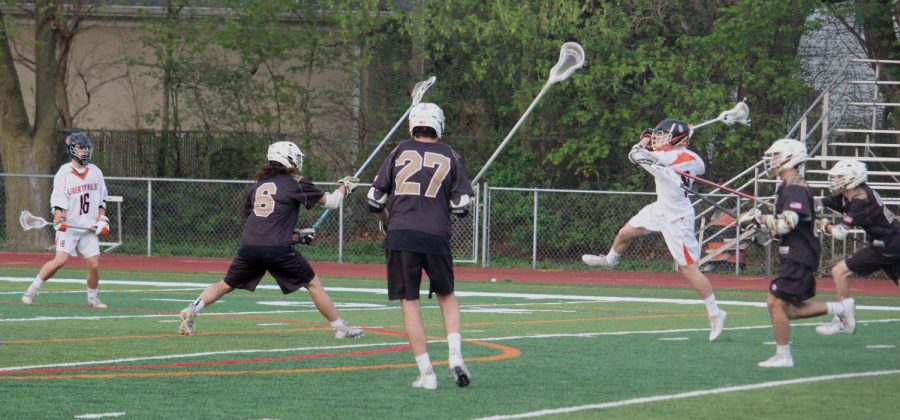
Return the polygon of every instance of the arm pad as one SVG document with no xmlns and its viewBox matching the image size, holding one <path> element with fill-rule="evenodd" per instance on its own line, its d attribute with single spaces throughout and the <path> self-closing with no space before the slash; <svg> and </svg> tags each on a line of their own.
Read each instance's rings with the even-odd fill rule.
<svg viewBox="0 0 900 420">
<path fill-rule="evenodd" d="M 832 226 L 831 234 L 834 238 L 840 240 L 845 240 L 849 232 L 847 228 L 842 224 L 837 224 Z"/>
<path fill-rule="evenodd" d="M 338 209 L 345 195 L 338 189 L 330 193 L 325 193 L 325 198 L 326 200 L 322 207 L 324 207 L 331 210 Z"/>
<path fill-rule="evenodd" d="M 637 164 L 656 165 L 661 165 L 661 163 L 655 155 L 650 151 L 642 147 L 638 143 L 632 147 L 632 148 L 628 155 L 629 160 L 633 163 Z"/>
<path fill-rule="evenodd" d="M 388 195 L 382 191 L 374 187 L 371 187 L 367 195 L 367 206 L 370 212 L 375 213 L 379 213 L 385 210 L 388 198 Z"/>
<path fill-rule="evenodd" d="M 471 200 L 469 195 L 462 195 L 457 199 L 451 199 L 450 204 L 450 212 L 455 215 L 461 218 L 466 216 L 469 213 L 471 205 Z"/>
<path fill-rule="evenodd" d="M 783 235 L 788 233 L 796 227 L 799 220 L 799 215 L 793 211 L 788 210 L 777 216 L 773 215 L 760 215 L 757 220 L 771 232 L 779 235 Z"/>
</svg>

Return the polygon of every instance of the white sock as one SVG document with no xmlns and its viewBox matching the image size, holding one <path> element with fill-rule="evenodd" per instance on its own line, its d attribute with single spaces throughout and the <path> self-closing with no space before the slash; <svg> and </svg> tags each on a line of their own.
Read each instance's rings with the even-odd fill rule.
<svg viewBox="0 0 900 420">
<path fill-rule="evenodd" d="M 776 354 L 790 357 L 791 355 L 790 344 L 786 344 L 788 345 L 776 345 Z"/>
<path fill-rule="evenodd" d="M 98 289 L 92 289 L 88 288 L 87 290 L 87 294 L 88 298 L 97 298 L 98 296 Z"/>
<path fill-rule="evenodd" d="M 714 293 L 702 300 L 705 305 L 709 316 L 719 316 L 720 310 L 716 302 Z"/>
<path fill-rule="evenodd" d="M 340 330 L 346 327 L 346 321 L 341 318 L 339 318 L 335 321 L 330 323 L 331 326 L 336 329 Z"/>
<path fill-rule="evenodd" d="M 422 374 L 433 368 L 432 366 L 428 352 L 427 352 L 415 357 L 419 369 Z"/>
<path fill-rule="evenodd" d="M 201 298 L 197 298 L 193 303 L 198 313 L 205 307 L 205 303 Z"/>
<path fill-rule="evenodd" d="M 844 314 L 843 313 L 845 308 L 844 307 L 843 303 L 839 302 L 828 302 L 826 303 L 827 307 L 827 314 L 838 315 Z"/>
<path fill-rule="evenodd" d="M 44 282 L 45 281 L 36 276 L 32 283 L 30 287 L 36 290 L 40 289 Z"/>
<path fill-rule="evenodd" d="M 613 266 L 617 265 L 618 262 L 620 257 L 620 254 L 613 249 L 610 249 L 610 250 L 606 256 L 608 266 Z"/>
<path fill-rule="evenodd" d="M 449 351 L 449 355 L 448 359 L 451 365 L 456 365 L 462 362 L 461 343 L 461 334 L 457 332 L 455 333 L 450 333 L 447 335 Z"/>
</svg>

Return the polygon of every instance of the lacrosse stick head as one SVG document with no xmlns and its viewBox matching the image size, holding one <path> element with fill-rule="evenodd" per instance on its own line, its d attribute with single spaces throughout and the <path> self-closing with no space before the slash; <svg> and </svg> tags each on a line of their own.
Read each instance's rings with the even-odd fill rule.
<svg viewBox="0 0 900 420">
<path fill-rule="evenodd" d="M 558 61 L 550 71 L 549 79 L 549 83 L 554 83 L 567 79 L 574 71 L 583 66 L 585 62 L 584 51 L 581 45 L 575 42 L 565 42 L 561 49 Z"/>
<path fill-rule="evenodd" d="M 717 119 L 725 124 L 730 126 L 736 123 L 739 123 L 745 125 L 749 125 L 749 108 L 744 99 L 742 101 L 736 104 L 732 109 L 722 112 Z"/>
<path fill-rule="evenodd" d="M 414 87 L 411 94 L 413 106 L 419 103 L 425 93 L 436 80 L 436 76 L 432 76 L 427 79 L 423 81 L 418 82 Z"/>
<path fill-rule="evenodd" d="M 33 215 L 27 210 L 23 210 L 20 215 L 19 221 L 21 226 L 23 230 L 27 231 L 38 228 L 42 228 L 48 224 L 48 222 L 41 218 Z"/>
</svg>

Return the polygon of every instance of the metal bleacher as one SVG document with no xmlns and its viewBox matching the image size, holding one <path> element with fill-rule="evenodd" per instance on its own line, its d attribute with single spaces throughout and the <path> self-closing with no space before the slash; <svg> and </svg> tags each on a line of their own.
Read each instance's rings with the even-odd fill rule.
<svg viewBox="0 0 900 420">
<path fill-rule="evenodd" d="M 900 61 L 855 59 L 847 63 L 806 110 L 783 138 L 794 138 L 806 143 L 810 156 L 805 166 L 805 176 L 816 196 L 827 195 L 827 172 L 839 160 L 851 158 L 864 162 L 868 170 L 868 185 L 880 194 L 888 210 L 895 214 L 900 213 L 900 130 L 882 127 L 884 111 L 890 107 L 900 107 L 900 103 L 886 102 L 878 87 L 882 85 L 900 85 L 900 81 L 878 80 L 885 66 L 900 66 Z M 722 211 L 698 199 L 695 204 L 700 225 L 698 232 L 704 254 L 698 264 L 705 270 L 725 266 L 738 275 L 744 267 L 750 243 L 756 232 L 741 229 L 731 217 L 723 217 Z M 762 199 L 771 200 L 778 181 L 764 177 L 762 160 L 721 185 Z M 852 230 L 851 234 L 864 241 L 836 241 L 829 237 L 823 238 L 823 258 L 820 271 L 864 243 L 865 235 L 862 230 Z M 710 194 L 720 206 L 741 214 L 757 206 L 752 201 L 713 190 Z M 767 275 L 772 272 L 772 252 L 770 241 L 763 252 Z M 869 69 L 866 79 L 854 78 L 860 68 Z M 836 218 L 838 214 L 827 212 L 819 216 Z"/>
</svg>

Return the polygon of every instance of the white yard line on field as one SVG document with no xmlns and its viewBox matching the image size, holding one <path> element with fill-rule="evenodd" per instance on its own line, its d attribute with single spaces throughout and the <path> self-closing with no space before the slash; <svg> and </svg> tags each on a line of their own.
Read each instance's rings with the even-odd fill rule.
<svg viewBox="0 0 900 420">
<path fill-rule="evenodd" d="M 773 388 L 783 386 L 856 378 L 880 376 L 900 374 L 900 370 L 883 370 L 879 371 L 859 372 L 800 378 L 787 380 L 763 382 L 759 383 L 685 392 L 673 394 L 638 398 L 610 402 L 549 409 L 506 415 L 500 415 L 482 418 L 479 420 L 487 420 L 516 419 L 555 415 L 590 410 L 596 410 L 657 402 L 708 396 L 729 393 Z"/>
</svg>

